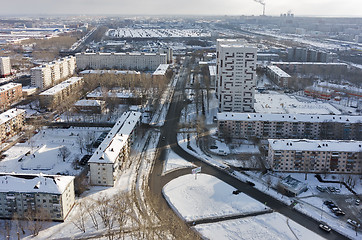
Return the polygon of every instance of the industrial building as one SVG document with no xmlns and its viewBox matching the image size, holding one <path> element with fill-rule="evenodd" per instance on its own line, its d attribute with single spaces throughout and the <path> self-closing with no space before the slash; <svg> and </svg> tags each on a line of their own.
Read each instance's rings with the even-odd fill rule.
<svg viewBox="0 0 362 240">
<path fill-rule="evenodd" d="M 347 173 L 360 174 L 362 170 L 362 141 L 347 141 L 325 140 L 290 139 L 269 139 L 269 148 L 267 161 L 269 162 L 269 166 L 275 171 L 298 172 L 332 173 Z"/>
<path fill-rule="evenodd" d="M 217 65 L 216 94 L 219 104 L 219 112 L 254 112 L 254 100 L 256 81 L 256 66 L 257 48 L 252 46 L 247 45 L 247 43 L 241 40 L 229 39 L 217 39 Z"/>
</svg>

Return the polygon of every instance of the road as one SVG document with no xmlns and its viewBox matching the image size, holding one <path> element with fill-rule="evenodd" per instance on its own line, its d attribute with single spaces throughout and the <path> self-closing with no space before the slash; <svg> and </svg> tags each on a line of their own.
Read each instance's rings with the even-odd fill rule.
<svg viewBox="0 0 362 240">
<path fill-rule="evenodd" d="M 204 162 L 184 151 L 177 143 L 177 128 L 182 109 L 185 104 L 183 91 L 186 77 L 185 74 L 179 80 L 166 119 L 164 126 L 160 129 L 161 133 L 161 139 L 165 138 L 159 142 L 158 147 L 161 150 L 160 155 L 155 161 L 152 173 L 149 177 L 149 186 L 151 191 L 162 199 L 162 202 L 167 205 L 167 203 L 164 199 L 161 194 L 163 186 L 176 177 L 191 173 L 190 169 L 184 169 L 172 172 L 163 176 L 161 175 L 162 173 L 163 164 L 167 156 L 167 144 L 177 154 L 184 159 L 198 166 L 202 166 L 202 173 L 208 174 L 214 176 L 260 202 L 266 203 L 267 206 L 277 212 L 287 217 L 325 238 L 332 239 L 349 239 L 332 230 L 329 234 L 319 228 L 319 222 L 307 216 L 280 202 L 272 197 L 233 177 L 223 171 Z"/>
</svg>

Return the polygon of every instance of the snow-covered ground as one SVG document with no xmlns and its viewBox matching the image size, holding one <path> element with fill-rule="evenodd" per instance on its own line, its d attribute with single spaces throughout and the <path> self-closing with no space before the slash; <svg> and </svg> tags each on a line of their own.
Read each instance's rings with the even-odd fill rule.
<svg viewBox="0 0 362 240">
<path fill-rule="evenodd" d="M 195 179 L 195 175 L 189 174 L 174 179 L 164 186 L 163 192 L 166 199 L 173 208 L 187 221 L 193 221 L 208 218 L 212 218 L 263 212 L 268 209 L 268 207 L 243 193 L 236 195 L 232 193 L 235 189 L 235 188 L 210 175 L 202 174 L 197 174 Z"/>
<path fill-rule="evenodd" d="M 163 172 L 164 174 L 177 169 L 191 167 L 196 167 L 195 165 L 185 160 L 179 156 L 169 148 L 168 148 L 167 152 L 168 155 L 164 164 Z"/>
<path fill-rule="evenodd" d="M 241 239 L 250 240 L 257 240 L 261 239 L 268 240 L 287 240 L 291 239 L 310 240 L 323 239 L 323 238 L 293 221 L 278 213 L 271 213 L 262 215 L 233 220 L 224 221 L 215 223 L 205 224 L 201 224 L 194 227 L 195 229 L 208 239 L 213 240 L 243 240 Z"/>
<path fill-rule="evenodd" d="M 73 161 L 76 159 L 80 160 L 83 155 L 87 154 L 85 149 L 80 150 L 80 144 L 84 145 L 86 140 L 88 137 L 94 140 L 104 131 L 110 131 L 106 128 L 80 128 L 58 129 L 45 128 L 32 137 L 31 139 L 24 143 L 19 143 L 12 147 L 4 153 L 8 156 L 0 162 L 0 171 L 5 172 L 28 173 L 37 173 L 56 174 L 77 175 L 81 169 L 74 169 L 72 165 Z M 58 150 L 65 147 L 69 152 L 65 158 L 64 161 Z"/>
</svg>

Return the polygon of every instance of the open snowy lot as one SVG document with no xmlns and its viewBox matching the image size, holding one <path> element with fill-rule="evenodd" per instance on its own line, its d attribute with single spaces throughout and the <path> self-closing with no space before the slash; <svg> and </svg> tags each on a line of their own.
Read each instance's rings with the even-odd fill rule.
<svg viewBox="0 0 362 240">
<path fill-rule="evenodd" d="M 109 131 L 109 129 L 103 128 L 82 128 L 54 129 L 48 128 L 42 130 L 33 136 L 31 139 L 24 143 L 19 143 L 14 146 L 4 153 L 7 157 L 0 162 L 0 171 L 5 172 L 28 173 L 37 173 L 42 172 L 48 174 L 57 174 L 76 175 L 82 169 L 74 169 L 72 165 L 75 159 L 80 160 L 84 154 L 88 154 L 85 149 L 86 139 L 93 141 L 104 131 Z M 63 154 L 60 153 L 61 149 L 66 149 Z"/>
<path fill-rule="evenodd" d="M 235 195 L 232 193 L 235 189 L 235 188 L 210 175 L 202 174 L 197 175 L 196 180 L 194 175 L 188 174 L 175 179 L 164 186 L 163 192 L 166 199 L 173 208 L 187 221 L 193 221 L 208 218 L 213 218 L 262 212 L 269 209 L 265 205 L 242 193 Z"/>
<path fill-rule="evenodd" d="M 164 165 L 163 173 L 166 173 L 173 170 L 181 168 L 192 167 L 196 167 L 195 165 L 185 160 L 179 156 L 174 152 L 170 149 L 168 149 L 168 156 L 166 161 Z"/>
<path fill-rule="evenodd" d="M 236 220 L 223 221 L 221 222 L 206 224 L 202 224 L 195 226 L 195 229 L 205 237 L 212 240 L 220 240 L 224 239 L 233 240 L 240 240 L 244 239 L 251 240 L 257 240 L 261 239 L 268 240 L 287 240 L 291 239 L 310 240 L 324 239 L 323 238 L 300 225 L 278 213 L 271 213 L 252 217 L 248 217 Z"/>
</svg>

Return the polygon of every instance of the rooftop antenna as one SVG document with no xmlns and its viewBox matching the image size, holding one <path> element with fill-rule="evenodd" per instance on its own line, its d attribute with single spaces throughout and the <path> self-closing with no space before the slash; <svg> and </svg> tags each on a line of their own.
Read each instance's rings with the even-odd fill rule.
<svg viewBox="0 0 362 240">
<path fill-rule="evenodd" d="M 253 0 L 256 2 L 261 4 L 262 6 L 263 4 L 263 16 L 265 16 L 265 5 L 266 5 L 264 0 Z"/>
</svg>

